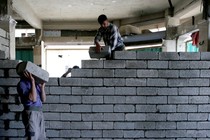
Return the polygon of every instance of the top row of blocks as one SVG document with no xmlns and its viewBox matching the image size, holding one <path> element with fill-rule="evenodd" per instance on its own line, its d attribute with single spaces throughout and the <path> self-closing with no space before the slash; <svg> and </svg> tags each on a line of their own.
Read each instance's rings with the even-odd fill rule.
<svg viewBox="0 0 210 140">
<path fill-rule="evenodd" d="M 126 51 L 116 51 L 114 54 L 114 59 L 117 60 L 210 60 L 210 52 L 198 52 L 194 53 L 184 52 L 150 52 Z"/>
</svg>

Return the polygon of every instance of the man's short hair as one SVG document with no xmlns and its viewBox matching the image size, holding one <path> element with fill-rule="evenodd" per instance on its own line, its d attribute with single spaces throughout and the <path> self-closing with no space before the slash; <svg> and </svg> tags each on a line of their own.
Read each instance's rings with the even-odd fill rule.
<svg viewBox="0 0 210 140">
<path fill-rule="evenodd" d="M 98 22 L 100 25 L 103 24 L 104 21 L 107 20 L 107 16 L 103 14 L 98 17 Z"/>
</svg>

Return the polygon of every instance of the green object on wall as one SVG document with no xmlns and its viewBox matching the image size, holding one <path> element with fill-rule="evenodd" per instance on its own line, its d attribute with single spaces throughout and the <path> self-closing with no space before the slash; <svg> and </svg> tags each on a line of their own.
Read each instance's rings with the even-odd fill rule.
<svg viewBox="0 0 210 140">
<path fill-rule="evenodd" d="M 30 61 L 33 62 L 33 49 L 16 49 L 16 60 Z"/>
</svg>

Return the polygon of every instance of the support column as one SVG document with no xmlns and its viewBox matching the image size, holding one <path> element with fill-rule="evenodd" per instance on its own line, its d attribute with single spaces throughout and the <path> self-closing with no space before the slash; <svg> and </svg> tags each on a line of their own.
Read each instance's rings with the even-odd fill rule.
<svg viewBox="0 0 210 140">
<path fill-rule="evenodd" d="M 34 48 L 34 52 L 33 50 L 34 54 L 33 53 L 34 58 L 34 63 L 38 65 L 41 65 L 42 64 L 41 59 L 42 58 L 41 54 L 42 48 L 41 48 L 42 34 L 43 30 L 41 29 L 36 29 L 35 32 L 36 40 L 35 38 L 36 44 Z"/>
</svg>

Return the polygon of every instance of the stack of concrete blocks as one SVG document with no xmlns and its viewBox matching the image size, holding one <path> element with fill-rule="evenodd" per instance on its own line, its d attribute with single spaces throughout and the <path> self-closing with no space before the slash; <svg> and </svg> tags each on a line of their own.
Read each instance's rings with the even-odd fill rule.
<svg viewBox="0 0 210 140">
<path fill-rule="evenodd" d="M 4 30 L 0 28 L 0 59 L 8 59 L 9 57 L 9 33 Z"/>
<path fill-rule="evenodd" d="M 112 140 L 190 140 L 210 140 L 210 72 L 210 53 L 167 53 L 145 52 L 125 51 L 127 52 L 115 52 L 115 60 L 86 60 L 82 61 L 82 69 L 72 69 L 72 78 L 51 78 L 46 86 L 47 100 L 44 106 L 44 112 L 46 123 L 46 130 L 48 139 L 53 140 L 65 140 L 69 139 L 76 140 L 97 140 L 101 139 Z M 18 81 L 18 77 L 14 72 L 16 61 L 1 60 L 0 63 L 0 92 L 1 96 L 0 133 L 0 139 L 6 139 L 15 140 L 23 138 L 24 130 L 21 120 L 20 113 L 23 108 L 18 102 L 17 98 L 16 85 Z"/>
</svg>

